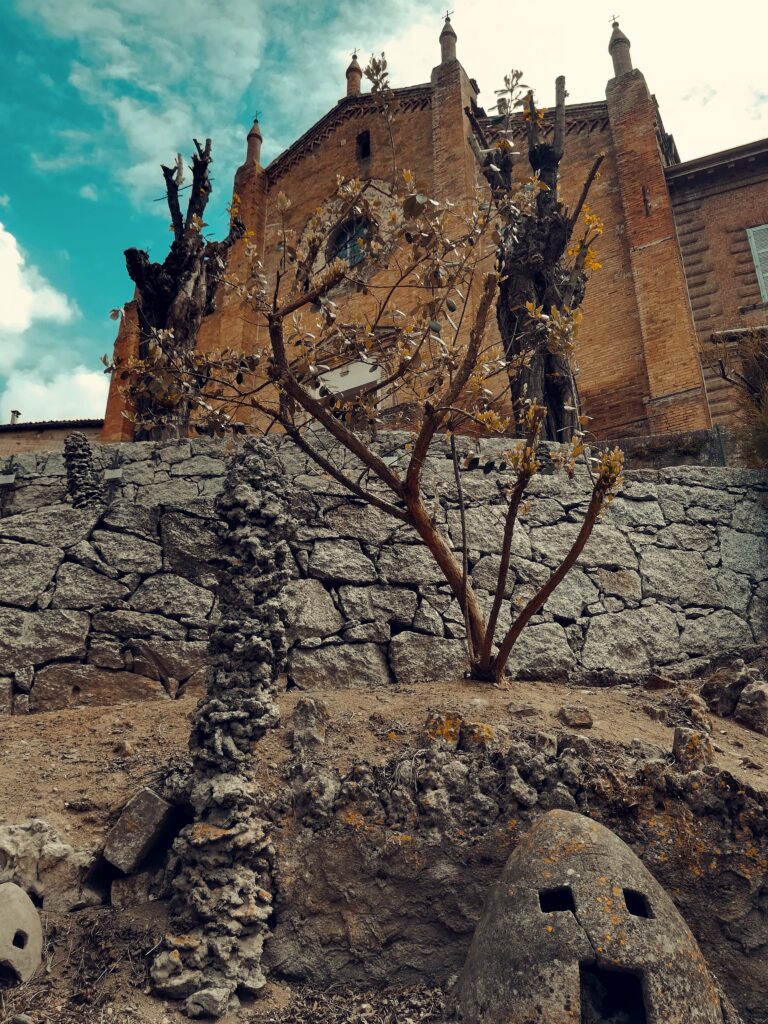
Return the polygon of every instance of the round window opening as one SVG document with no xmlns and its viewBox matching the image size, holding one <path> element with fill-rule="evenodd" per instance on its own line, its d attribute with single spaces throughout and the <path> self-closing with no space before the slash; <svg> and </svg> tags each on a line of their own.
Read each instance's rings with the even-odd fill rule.
<svg viewBox="0 0 768 1024">
<path fill-rule="evenodd" d="M 362 218 L 353 218 L 346 221 L 336 228 L 330 240 L 328 251 L 328 262 L 336 258 L 344 260 L 352 267 L 356 266 L 365 258 L 367 250 L 366 242 L 372 236 L 373 226 L 369 220 Z"/>
</svg>

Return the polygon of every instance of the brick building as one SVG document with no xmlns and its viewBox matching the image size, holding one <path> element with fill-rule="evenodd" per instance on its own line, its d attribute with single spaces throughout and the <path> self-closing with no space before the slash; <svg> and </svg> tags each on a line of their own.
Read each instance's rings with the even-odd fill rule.
<svg viewBox="0 0 768 1024">
<path fill-rule="evenodd" d="M 560 176 L 564 201 L 572 207 L 596 155 L 605 153 L 600 177 L 590 192 L 590 206 L 606 225 L 598 252 L 603 268 L 588 287 L 577 351 L 580 397 L 599 437 L 626 437 L 705 428 L 732 421 L 737 411 L 731 391 L 711 371 L 703 372 L 701 354 L 712 335 L 728 331 L 737 345 L 739 329 L 768 322 L 768 140 L 682 164 L 642 73 L 632 67 L 629 41 L 615 22 L 609 45 L 614 74 L 607 85 L 605 100 L 566 107 L 566 145 Z M 337 175 L 386 179 L 391 159 L 385 124 L 371 96 L 361 92 L 362 71 L 354 58 L 346 73 L 347 95 L 267 167 L 260 165 L 262 134 L 256 121 L 248 134 L 246 160 L 236 173 L 234 187 L 241 198 L 241 214 L 269 271 L 275 248 L 264 245 L 268 227 L 277 221 L 275 202 L 280 191 L 291 199 L 290 226 L 299 237 L 311 214 L 334 194 Z M 447 18 L 440 37 L 441 58 L 428 83 L 395 90 L 398 110 L 394 131 L 399 166 L 411 168 L 420 191 L 459 203 L 470 200 L 481 177 L 466 109 L 472 110 L 489 138 L 499 132 L 502 118 L 489 116 L 478 104 L 478 87 L 456 57 L 456 34 Z M 197 344 L 210 349 L 228 346 L 248 351 L 258 342 L 258 330 L 248 323 L 233 293 L 221 291 L 215 312 L 204 321 Z M 130 440 L 133 427 L 122 415 L 123 401 L 113 380 L 102 435 L 105 441 Z M 135 351 L 137 340 L 135 313 L 130 303 L 115 345 L 119 357 Z M 347 255 L 354 240 L 355 224 L 339 225 L 336 236 L 339 255 Z M 235 274 L 243 267 L 243 253 L 235 248 L 230 261 Z M 521 156 L 517 161 L 523 174 L 528 164 Z M 525 135 L 522 119 L 514 132 Z M 363 300 L 350 295 L 350 307 Z"/>
</svg>

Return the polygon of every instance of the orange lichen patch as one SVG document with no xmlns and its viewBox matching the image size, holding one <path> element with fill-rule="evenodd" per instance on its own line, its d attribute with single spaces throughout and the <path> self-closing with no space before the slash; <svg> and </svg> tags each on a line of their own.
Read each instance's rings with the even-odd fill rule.
<svg viewBox="0 0 768 1024">
<path fill-rule="evenodd" d="M 554 927 L 551 925 L 547 925 L 546 924 L 545 929 L 548 933 L 552 933 L 554 931 Z"/>
<path fill-rule="evenodd" d="M 223 838 L 231 836 L 234 834 L 233 830 L 222 828 L 204 823 L 197 823 L 191 827 L 189 834 L 190 840 L 194 845 L 201 845 L 207 843 L 215 842 Z"/>
<path fill-rule="evenodd" d="M 425 736 L 433 740 L 441 740 L 452 745 L 458 744 L 462 726 L 462 717 L 455 713 L 444 713 L 430 712 L 424 727 Z"/>
<path fill-rule="evenodd" d="M 367 827 L 364 817 L 358 810 L 348 808 L 341 811 L 338 816 L 340 821 L 357 829 L 361 829 Z"/>
<path fill-rule="evenodd" d="M 493 742 L 495 735 L 494 729 L 490 724 L 482 722 L 463 722 L 461 725 L 460 736 L 460 746 L 465 749 L 478 748 L 484 748 Z"/>
</svg>

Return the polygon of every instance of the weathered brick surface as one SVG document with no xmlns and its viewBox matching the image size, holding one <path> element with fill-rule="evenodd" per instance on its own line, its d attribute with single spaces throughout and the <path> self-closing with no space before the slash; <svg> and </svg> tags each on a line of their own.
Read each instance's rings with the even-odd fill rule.
<svg viewBox="0 0 768 1024">
<path fill-rule="evenodd" d="M 711 422 L 699 357 L 702 309 L 719 306 L 711 299 L 712 281 L 730 259 L 738 268 L 723 274 L 721 287 L 745 302 L 755 290 L 746 263 L 744 225 L 767 220 L 765 191 L 732 185 L 721 208 L 712 209 L 721 197 L 691 200 L 690 190 L 674 183 L 670 199 L 657 107 L 640 72 L 632 71 L 608 82 L 607 101 L 569 106 L 562 188 L 565 202 L 573 206 L 597 153 L 605 153 L 600 179 L 593 186 L 589 204 L 606 225 L 597 253 L 603 266 L 589 285 L 577 354 L 580 394 L 598 437 L 616 437 L 706 428 Z M 279 257 L 274 243 L 277 195 L 283 191 L 292 201 L 286 222 L 299 238 L 310 216 L 332 196 L 338 174 L 386 180 L 391 176 L 392 158 L 387 128 L 370 95 L 344 96 L 322 119 L 266 168 L 260 166 L 251 136 L 247 159 L 235 177 L 241 213 L 270 273 Z M 464 108 L 476 98 L 475 87 L 458 61 L 447 61 L 435 68 L 429 84 L 397 90 L 399 109 L 394 128 L 397 166 L 412 169 L 418 189 L 453 199 L 459 210 L 480 178 L 469 144 Z M 215 313 L 204 321 L 198 344 L 209 351 L 229 344 L 251 352 L 267 341 L 232 291 L 221 288 Z M 696 262 L 700 238 L 684 217 L 698 210 L 711 247 L 719 253 L 704 279 Z M 121 416 L 120 399 L 113 385 L 105 425 L 104 440 L 122 440 L 130 437 L 130 424 Z M 371 300 L 356 293 L 341 296 L 348 319 L 363 318 Z M 247 273 L 244 241 L 232 251 L 230 269 L 241 279 Z M 135 327 L 127 316 L 117 346 L 129 352 Z M 362 131 L 370 132 L 370 157 L 360 159 L 355 141 Z M 472 292 L 463 329 L 468 330 L 478 295 Z M 385 271 L 370 280 L 374 290 L 391 279 Z M 517 159 L 519 176 L 527 174 L 527 162 L 522 155 Z M 735 315 L 731 303 L 722 315 L 730 325 Z M 493 323 L 489 338 L 498 337 Z"/>
<path fill-rule="evenodd" d="M 768 309 L 762 301 L 746 229 L 768 222 L 768 145 L 764 144 L 757 153 L 754 146 L 745 146 L 722 159 L 703 158 L 667 172 L 678 239 L 683 259 L 695 325 L 702 351 L 706 354 L 713 333 L 765 324 L 768 320 Z M 704 369 L 713 422 L 732 426 L 738 418 L 738 395 L 713 369 Z"/>
</svg>

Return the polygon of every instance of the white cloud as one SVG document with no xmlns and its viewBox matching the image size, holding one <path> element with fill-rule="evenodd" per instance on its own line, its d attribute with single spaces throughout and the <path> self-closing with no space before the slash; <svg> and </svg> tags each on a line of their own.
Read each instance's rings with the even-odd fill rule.
<svg viewBox="0 0 768 1024">
<path fill-rule="evenodd" d="M 6 379 L 4 388 L 0 396 L 0 422 L 9 422 L 11 409 L 20 410 L 22 422 L 31 422 L 64 419 L 100 418 L 104 416 L 109 380 L 103 373 L 79 365 L 71 370 L 66 370 L 47 376 L 37 368 L 12 372 Z"/>
<path fill-rule="evenodd" d="M 19 409 L 26 420 L 95 417 L 103 415 L 106 398 L 106 378 L 79 365 L 71 369 L 67 365 L 75 348 L 69 342 L 62 344 L 61 332 L 79 316 L 77 305 L 49 282 L 37 268 L 28 262 L 14 235 L 0 223 L 0 375 L 5 378 L 0 387 L 0 422 L 8 422 L 11 409 Z"/>
<path fill-rule="evenodd" d="M 36 268 L 27 262 L 14 236 L 0 222 L 0 368 L 2 367 L 5 342 L 23 335 L 36 321 L 71 322 L 77 314 L 77 306 L 63 294 L 53 287 Z"/>
<path fill-rule="evenodd" d="M 238 99 L 250 83 L 260 63 L 266 32 L 265 0 L 230 0 L 225 9 L 209 0 L 177 0 L 170 23 L 168 8 L 154 0 L 105 0 L 97 6 L 92 0 L 19 0 L 20 10 L 54 35 L 78 42 L 82 57 L 70 67 L 69 81 L 87 102 L 99 108 L 106 116 L 106 136 L 65 140 L 62 153 L 35 155 L 36 168 L 45 171 L 67 170 L 94 161 L 108 165 L 128 189 L 135 203 L 145 209 L 155 209 L 147 204 L 163 186 L 158 164 L 172 160 L 176 152 L 190 153 L 193 137 L 213 137 L 218 163 L 232 163 L 244 153 L 246 126 L 239 135 L 235 150 L 224 129 L 231 124 Z M 125 96 L 127 82 L 131 84 L 131 96 Z"/>
<path fill-rule="evenodd" d="M 84 184 L 79 190 L 80 197 L 90 201 L 97 202 L 99 197 L 96 187 L 91 184 Z"/>
<path fill-rule="evenodd" d="M 0 208 L 7 208 L 10 204 L 10 196 L 7 194 L 0 194 Z"/>
</svg>

